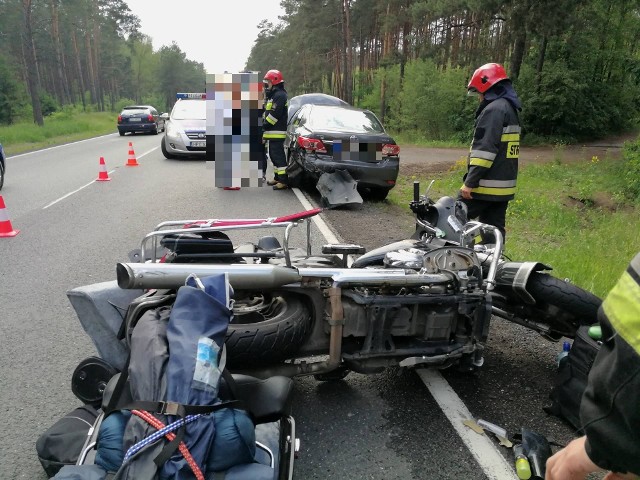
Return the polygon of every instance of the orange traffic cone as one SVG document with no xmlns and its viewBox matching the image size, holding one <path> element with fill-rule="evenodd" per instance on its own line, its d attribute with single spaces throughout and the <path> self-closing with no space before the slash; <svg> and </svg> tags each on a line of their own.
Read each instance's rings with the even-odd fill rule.
<svg viewBox="0 0 640 480">
<path fill-rule="evenodd" d="M 99 160 L 100 168 L 100 169 L 98 177 L 95 181 L 109 181 L 111 180 L 108 175 L 105 162 L 103 157 L 100 157 L 100 162 Z"/>
<path fill-rule="evenodd" d="M 126 166 L 140 166 L 137 162 L 133 148 L 132 142 L 129 142 L 128 160 L 126 164 Z"/>
<path fill-rule="evenodd" d="M 19 232 L 19 230 L 14 230 L 9 219 L 5 204 L 2 196 L 0 194 L 0 238 L 7 237 L 11 237 L 16 236 Z"/>
</svg>

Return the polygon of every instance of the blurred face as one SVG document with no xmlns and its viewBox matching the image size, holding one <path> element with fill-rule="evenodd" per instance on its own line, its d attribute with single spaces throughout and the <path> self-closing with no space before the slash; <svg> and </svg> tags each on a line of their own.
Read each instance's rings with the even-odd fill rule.
<svg viewBox="0 0 640 480">
<path fill-rule="evenodd" d="M 271 81 L 272 80 L 264 79 L 263 82 L 264 90 L 267 91 L 271 89 L 273 85 Z"/>
</svg>

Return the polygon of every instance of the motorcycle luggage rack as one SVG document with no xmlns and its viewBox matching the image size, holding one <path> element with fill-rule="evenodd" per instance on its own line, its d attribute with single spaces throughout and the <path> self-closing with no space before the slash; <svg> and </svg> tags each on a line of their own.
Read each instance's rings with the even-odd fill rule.
<svg viewBox="0 0 640 480">
<path fill-rule="evenodd" d="M 283 243 L 283 252 L 287 268 L 292 266 L 290 254 L 289 241 L 291 230 L 306 220 L 307 225 L 306 234 L 306 247 L 307 255 L 311 257 L 311 218 L 321 212 L 321 207 L 281 217 L 274 217 L 263 219 L 222 219 L 166 221 L 159 224 L 143 238 L 141 245 L 140 258 L 142 262 L 150 261 L 157 262 L 158 239 L 170 235 L 177 235 L 191 233 L 219 232 L 237 230 L 273 228 L 284 228 Z M 264 254 L 252 253 L 223 254 L 220 256 L 231 257 L 264 257 Z M 147 260 L 147 245 L 151 239 L 151 257 Z M 179 226 L 182 228 L 174 228 Z"/>
</svg>

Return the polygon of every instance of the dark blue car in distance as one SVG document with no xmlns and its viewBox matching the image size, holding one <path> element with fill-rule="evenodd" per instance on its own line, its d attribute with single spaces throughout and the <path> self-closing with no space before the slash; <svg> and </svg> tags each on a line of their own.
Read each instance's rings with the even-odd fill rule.
<svg viewBox="0 0 640 480">
<path fill-rule="evenodd" d="M 160 131 L 164 131 L 165 127 L 165 120 L 154 107 L 146 105 L 139 106 L 130 106 L 124 107 L 118 117 L 117 124 L 118 131 L 120 136 L 124 136 L 128 132 L 132 134 L 137 133 L 150 133 L 157 135 Z"/>
</svg>

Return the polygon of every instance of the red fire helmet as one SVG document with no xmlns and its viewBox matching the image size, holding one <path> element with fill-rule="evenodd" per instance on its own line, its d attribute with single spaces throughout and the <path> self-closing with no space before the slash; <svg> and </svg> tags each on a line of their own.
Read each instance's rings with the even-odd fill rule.
<svg viewBox="0 0 640 480">
<path fill-rule="evenodd" d="M 284 80 L 282 75 L 280 71 L 278 70 L 272 69 L 267 72 L 264 77 L 264 80 L 267 80 L 271 81 L 272 85 L 276 85 L 282 83 Z"/>
<path fill-rule="evenodd" d="M 501 81 L 509 79 L 503 66 L 496 63 L 488 63 L 478 68 L 473 74 L 466 89 L 472 92 L 477 92 L 483 94 L 495 84 Z"/>
</svg>

